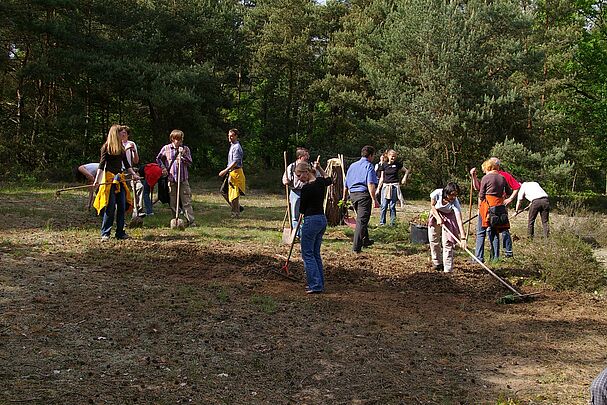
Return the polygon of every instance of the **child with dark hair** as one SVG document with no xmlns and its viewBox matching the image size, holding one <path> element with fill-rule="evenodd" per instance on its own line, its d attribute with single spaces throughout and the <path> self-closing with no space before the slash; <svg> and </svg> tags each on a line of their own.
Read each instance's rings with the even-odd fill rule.
<svg viewBox="0 0 607 405">
<path fill-rule="evenodd" d="M 444 188 L 435 190 L 430 194 L 431 204 L 431 213 L 428 226 L 428 232 L 433 268 L 438 271 L 443 271 L 447 273 L 453 272 L 453 250 L 458 241 L 447 232 L 443 232 L 442 227 L 446 227 L 456 238 L 460 239 L 460 247 L 465 248 L 467 243 L 461 238 L 464 234 L 460 203 L 457 197 L 460 192 L 460 188 L 456 183 L 450 182 Z M 442 243 L 442 253 L 441 250 L 441 241 Z"/>
</svg>

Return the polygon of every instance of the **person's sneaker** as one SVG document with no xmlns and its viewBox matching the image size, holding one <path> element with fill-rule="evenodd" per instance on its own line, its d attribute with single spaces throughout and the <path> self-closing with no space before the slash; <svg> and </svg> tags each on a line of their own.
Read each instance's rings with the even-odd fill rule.
<svg viewBox="0 0 607 405">
<path fill-rule="evenodd" d="M 322 292 L 322 290 L 311 290 L 307 289 L 306 292 L 306 294 L 321 294 Z"/>
<path fill-rule="evenodd" d="M 147 214 L 143 212 L 140 213 L 139 212 L 137 216 L 141 218 L 143 218 L 147 216 Z"/>
<path fill-rule="evenodd" d="M 363 246 L 365 247 L 369 247 L 373 245 L 374 244 L 374 240 L 370 239 L 368 241 L 364 242 L 363 241 Z"/>
<path fill-rule="evenodd" d="M 120 236 L 116 236 L 116 239 L 121 240 L 125 240 L 130 238 L 128 234 L 124 233 L 126 234 L 124 234 Z"/>
<path fill-rule="evenodd" d="M 192 222 L 188 224 L 188 227 L 194 228 L 199 226 L 194 222 Z"/>
<path fill-rule="evenodd" d="M 443 264 L 438 264 L 440 265 L 434 265 L 432 266 L 433 270 L 440 272 L 441 272 L 445 269 L 444 268 Z"/>
<path fill-rule="evenodd" d="M 110 237 L 106 235 L 102 235 L 104 236 L 101 236 L 101 242 L 106 242 L 110 240 Z"/>
<path fill-rule="evenodd" d="M 154 216 L 154 213 L 152 212 L 150 213 L 146 213 L 146 216 Z"/>
</svg>

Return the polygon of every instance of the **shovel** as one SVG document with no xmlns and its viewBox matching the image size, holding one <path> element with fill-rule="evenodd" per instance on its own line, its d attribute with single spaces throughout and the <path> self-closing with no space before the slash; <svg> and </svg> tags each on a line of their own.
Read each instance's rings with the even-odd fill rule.
<svg viewBox="0 0 607 405">
<path fill-rule="evenodd" d="M 276 270 L 272 269 L 271 271 L 282 276 L 287 278 L 293 281 L 299 281 L 289 270 L 290 260 L 292 253 L 297 233 L 300 227 L 303 218 L 303 214 L 300 214 L 297 225 L 293 230 L 290 237 L 291 238 L 290 243 L 290 247 L 289 252 L 287 257 L 280 255 L 276 255 L 279 259 L 286 260 L 284 265 L 282 266 L 280 270 Z"/>
<path fill-rule="evenodd" d="M 170 228 L 173 229 L 185 230 L 185 224 L 183 219 L 179 218 L 180 202 L 180 189 L 181 167 L 181 152 L 179 152 L 177 157 L 178 163 L 177 162 L 178 167 L 177 168 L 178 172 L 177 177 L 177 193 L 175 211 L 175 218 L 171 219 Z"/>
<path fill-rule="evenodd" d="M 285 219 L 283 220 L 282 233 L 282 240 L 283 244 L 288 244 L 290 241 L 290 237 L 292 230 L 292 225 L 291 210 L 289 192 L 289 184 L 285 185 L 286 206 L 286 210 Z M 287 162 L 287 153 L 285 150 L 283 153 L 285 172 L 286 177 L 288 181 L 288 175 L 287 171 L 288 167 Z M 287 228 L 285 225 L 288 217 L 289 222 L 289 226 Z"/>
<path fill-rule="evenodd" d="M 133 213 L 134 215 L 128 225 L 129 228 L 137 228 L 143 226 L 143 219 L 139 215 L 139 209 L 137 199 L 136 184 L 134 179 L 131 179 L 131 185 L 133 192 L 133 209 L 134 209 Z M 133 161 L 134 153 L 131 149 L 131 162 Z"/>
<path fill-rule="evenodd" d="M 345 208 L 345 212 L 343 217 L 343 221 L 346 225 L 352 229 L 356 229 L 356 218 L 349 217 L 349 213 L 347 205 Z M 345 171 L 343 155 L 339 154 L 338 157 L 340 161 L 341 171 L 342 171 L 343 185 L 343 186 L 345 190 L 346 179 L 346 175 Z M 347 202 L 346 198 L 344 198 L 344 204 Z"/>
</svg>

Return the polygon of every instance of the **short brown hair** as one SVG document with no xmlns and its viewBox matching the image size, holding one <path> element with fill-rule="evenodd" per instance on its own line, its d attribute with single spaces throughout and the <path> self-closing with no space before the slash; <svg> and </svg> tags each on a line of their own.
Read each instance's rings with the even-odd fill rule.
<svg viewBox="0 0 607 405">
<path fill-rule="evenodd" d="M 125 125 L 120 125 L 118 129 L 118 133 L 119 132 L 123 130 L 126 131 L 129 136 L 131 133 L 131 128 L 129 126 Z"/>
<path fill-rule="evenodd" d="M 170 134 L 170 139 L 171 143 L 173 140 L 179 140 L 183 141 L 184 135 L 183 131 L 176 129 L 174 129 Z"/>
</svg>

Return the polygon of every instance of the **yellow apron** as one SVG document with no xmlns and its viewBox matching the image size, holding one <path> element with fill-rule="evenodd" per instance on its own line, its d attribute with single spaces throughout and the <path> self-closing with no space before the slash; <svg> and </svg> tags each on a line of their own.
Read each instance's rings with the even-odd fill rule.
<svg viewBox="0 0 607 405">
<path fill-rule="evenodd" d="M 245 194 L 246 188 L 246 181 L 244 173 L 241 167 L 234 170 L 229 173 L 228 192 L 228 198 L 230 202 L 239 197 L 240 194 Z"/>
<path fill-rule="evenodd" d="M 103 183 L 100 185 L 93 206 L 100 215 L 101 210 L 107 206 L 109 200 L 111 187 L 114 184 L 116 184 L 115 193 L 120 193 L 120 187 L 124 187 L 126 199 L 126 211 L 129 212 L 132 208 L 132 199 L 130 191 L 126 183 L 125 175 L 121 174 L 117 176 L 110 172 L 106 172 Z M 110 184 L 104 184 L 106 183 L 112 183 Z"/>
</svg>

